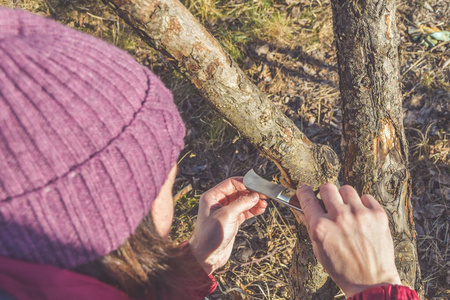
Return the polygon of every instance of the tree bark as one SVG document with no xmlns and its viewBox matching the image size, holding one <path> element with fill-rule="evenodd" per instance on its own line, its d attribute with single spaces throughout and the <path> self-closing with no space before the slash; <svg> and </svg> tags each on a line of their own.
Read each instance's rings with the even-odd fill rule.
<svg viewBox="0 0 450 300">
<path fill-rule="evenodd" d="M 297 223 L 297 241 L 293 253 L 291 271 L 290 269 L 291 280 L 290 284 L 292 294 L 290 299 L 301 300 L 305 299 L 324 300 L 328 300 L 333 299 L 338 294 L 339 289 L 329 276 L 317 259 L 313 252 L 312 245 L 306 228 L 304 225 Z"/>
<path fill-rule="evenodd" d="M 178 0 L 103 0 L 110 4 L 122 19 L 135 29 L 144 41 L 170 58 L 183 75 L 192 83 L 207 102 L 236 128 L 244 138 L 257 147 L 259 151 L 277 164 L 287 184 L 295 188 L 299 183 L 306 182 L 316 189 L 322 184 L 329 181 L 336 182 L 340 167 L 337 155 L 330 147 L 313 143 L 253 84 L 220 45 Z M 331 293 L 323 293 L 321 289 L 331 286 L 329 278 L 313 254 L 311 244 L 306 230 L 303 225 L 298 225 L 299 229 L 297 249 L 303 258 L 296 262 L 291 274 L 295 281 L 297 293 L 304 299 L 310 299 L 317 293 L 325 295 L 323 299 L 328 299 Z"/>
<path fill-rule="evenodd" d="M 307 182 L 317 189 L 325 181 L 336 180 L 340 166 L 337 156 L 330 147 L 313 143 L 253 84 L 220 45 L 178 0 L 103 0 L 111 5 L 121 18 L 134 28 L 144 41 L 173 60 L 174 64 L 189 81 L 193 83 L 197 90 L 210 105 L 235 127 L 244 138 L 257 147 L 260 152 L 275 162 L 289 185 L 294 187 L 300 182 Z"/>
<path fill-rule="evenodd" d="M 397 45 L 399 40 L 395 24 L 394 0 L 364 1 L 333 0 L 335 34 L 338 51 L 342 94 L 344 106 L 344 137 L 345 163 L 344 170 L 347 183 L 354 185 L 360 193 L 372 193 L 385 206 L 391 221 L 396 248 L 396 259 L 403 282 L 417 290 L 420 286 L 420 271 L 418 267 L 410 199 L 410 178 L 407 168 L 407 147 L 403 133 Z M 245 75 L 220 45 L 189 12 L 178 0 L 103 0 L 112 6 L 121 18 L 134 28 L 144 41 L 170 58 L 183 75 L 195 86 L 204 99 L 237 129 L 241 135 L 277 164 L 288 184 L 293 187 L 302 182 L 307 182 L 316 189 L 324 182 L 336 180 L 339 167 L 337 156 L 329 147 L 312 143 Z M 305 227 L 299 225 L 298 236 L 291 273 L 294 299 L 332 299 L 337 290 L 315 257 Z"/>
<path fill-rule="evenodd" d="M 337 48 L 341 94 L 343 111 L 343 171 L 345 183 L 354 186 L 360 194 L 371 194 L 383 205 L 388 215 L 395 246 L 396 262 L 403 284 L 423 294 L 416 246 L 414 225 L 410 200 L 411 192 L 411 178 L 408 169 L 408 147 L 403 128 L 401 82 L 399 69 L 398 48 L 400 39 L 396 24 L 396 0 L 364 0 L 360 1 L 332 0 L 334 31 Z"/>
</svg>

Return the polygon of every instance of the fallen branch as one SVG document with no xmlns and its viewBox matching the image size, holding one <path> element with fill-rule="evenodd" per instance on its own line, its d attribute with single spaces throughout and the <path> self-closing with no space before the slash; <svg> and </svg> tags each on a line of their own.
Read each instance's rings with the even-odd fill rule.
<svg viewBox="0 0 450 300">
<path fill-rule="evenodd" d="M 294 123 L 275 106 L 247 77 L 220 45 L 178 0 L 156 0 L 152 1 L 136 0 L 103 0 L 114 8 L 118 15 L 134 28 L 144 41 L 167 56 L 190 82 L 194 84 L 198 91 L 208 103 L 236 128 L 243 137 L 259 149 L 261 153 L 275 162 L 289 185 L 294 187 L 300 182 L 306 182 L 316 188 L 327 181 L 335 181 L 340 167 L 337 155 L 330 147 L 313 143 L 296 127 Z"/>
</svg>

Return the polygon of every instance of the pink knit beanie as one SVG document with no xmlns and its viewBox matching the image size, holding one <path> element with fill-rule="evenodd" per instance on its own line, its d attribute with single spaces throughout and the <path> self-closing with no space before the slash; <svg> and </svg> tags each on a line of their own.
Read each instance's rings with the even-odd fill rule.
<svg viewBox="0 0 450 300">
<path fill-rule="evenodd" d="M 170 93 L 156 76 L 124 52 L 106 43 L 27 12 L 0 8 L 0 255 L 12 258 L 69 268 L 91 261 L 119 247 L 136 228 L 141 219 L 148 213 L 170 170 L 175 164 L 183 145 L 184 126 Z"/>
</svg>

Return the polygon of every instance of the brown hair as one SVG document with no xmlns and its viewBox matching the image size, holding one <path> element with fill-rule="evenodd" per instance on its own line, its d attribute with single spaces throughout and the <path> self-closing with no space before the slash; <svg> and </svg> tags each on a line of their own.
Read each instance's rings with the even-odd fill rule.
<svg viewBox="0 0 450 300">
<path fill-rule="evenodd" d="M 76 267 L 73 271 L 85 274 L 96 278 L 104 282 L 117 287 L 135 299 L 159 299 L 164 297 L 157 295 L 170 295 L 175 298 L 182 299 L 183 287 L 192 286 L 202 288 L 202 284 L 195 282 L 196 278 L 192 274 L 200 274 L 204 272 L 192 256 L 187 244 L 176 245 L 171 241 L 164 240 L 157 234 L 153 224 L 151 213 L 148 213 L 136 230 L 118 249 L 92 262 Z"/>
</svg>

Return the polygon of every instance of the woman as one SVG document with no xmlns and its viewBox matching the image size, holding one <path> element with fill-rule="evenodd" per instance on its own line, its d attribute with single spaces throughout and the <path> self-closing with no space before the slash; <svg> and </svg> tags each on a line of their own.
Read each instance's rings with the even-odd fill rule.
<svg viewBox="0 0 450 300">
<path fill-rule="evenodd" d="M 241 178 L 229 178 L 201 196 L 196 226 L 192 238 L 178 246 L 167 240 L 173 217 L 172 189 L 176 173 L 176 162 L 183 146 L 184 126 L 169 92 L 157 77 L 125 53 L 108 44 L 55 23 L 22 11 L 0 9 L 0 299 L 202 299 L 215 289 L 215 283 L 211 274 L 228 261 L 239 225 L 247 219 L 264 212 L 267 205 L 263 196 L 245 189 Z M 378 287 L 382 284 L 400 284 L 393 260 L 392 241 L 385 221 L 379 236 L 377 229 L 354 237 L 363 241 L 366 234 L 386 242 L 380 244 L 388 257 L 384 268 L 371 268 L 365 273 L 357 268 L 347 275 L 344 266 L 354 258 L 344 254 L 353 247 L 337 247 L 350 239 L 338 221 L 330 219 L 325 225 L 323 219 L 329 218 L 339 194 L 336 190 L 322 195 L 330 213 L 321 212 L 310 190 L 298 190 L 298 197 L 305 211 L 304 221 L 308 226 L 320 261 L 349 296 L 362 297 L 364 289 Z M 374 223 L 382 217 L 376 201 L 363 201 L 369 216 L 375 211 Z M 342 196 L 351 203 L 362 202 L 354 192 Z M 341 240 L 327 238 L 316 228 L 326 228 Z M 361 260 L 377 261 L 377 256 L 368 250 L 370 255 L 361 255 Z M 356 221 L 351 226 L 365 228 Z M 351 213 L 344 219 L 353 221 Z M 340 208 L 337 213 L 349 213 Z M 330 257 L 330 248 L 336 255 Z M 394 286 L 392 290 L 404 290 Z"/>
<path fill-rule="evenodd" d="M 197 223 L 197 230 L 189 242 L 177 246 L 167 241 L 173 215 L 172 188 L 176 174 L 176 162 L 183 146 L 184 126 L 170 93 L 156 76 L 124 52 L 99 40 L 23 11 L 0 9 L 0 94 L 1 102 L 0 215 L 2 275 L 10 274 L 9 278 L 27 277 L 26 282 L 33 282 L 41 289 L 26 293 L 36 295 L 56 286 L 67 286 L 68 290 L 59 290 L 58 299 L 97 299 L 95 281 L 85 280 L 95 277 L 126 292 L 134 298 L 176 298 L 181 292 L 186 299 L 204 298 L 215 286 L 211 273 L 228 260 L 238 226 L 246 219 L 263 212 L 267 205 L 259 196 L 246 190 L 239 178 L 229 179 L 203 195 Z M 2 289 L 12 294 L 27 290 L 21 282 L 8 282 Z M 50 265 L 91 275 L 81 277 L 73 272 L 61 272 Z M 93 289 L 88 294 L 81 287 L 89 283 Z M 150 210 L 144 221 L 138 224 Z M 8 290 L 17 285 L 16 290 Z"/>
</svg>

